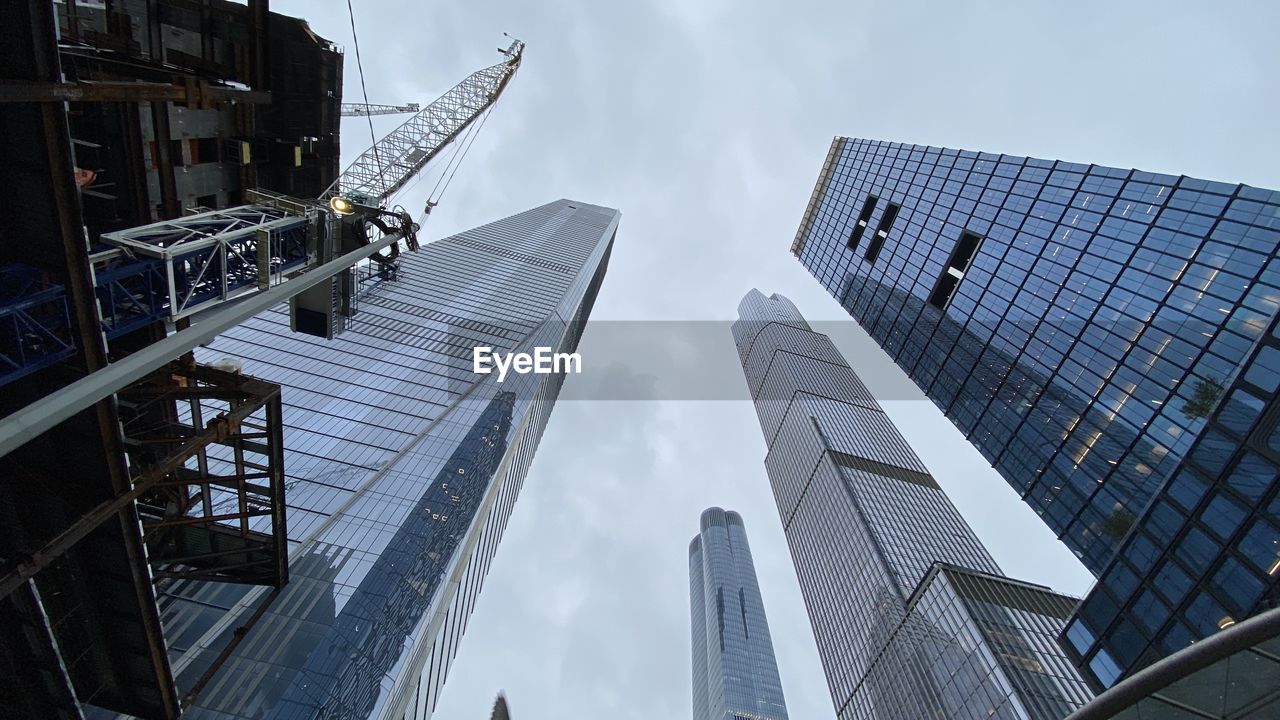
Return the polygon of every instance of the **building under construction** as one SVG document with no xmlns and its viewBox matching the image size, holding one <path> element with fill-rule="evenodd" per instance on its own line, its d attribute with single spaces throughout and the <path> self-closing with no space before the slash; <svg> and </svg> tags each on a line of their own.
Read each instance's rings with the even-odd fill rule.
<svg viewBox="0 0 1280 720">
<path fill-rule="evenodd" d="M 0 485 L 0 702 L 6 717 L 40 718 L 208 716 L 195 704 L 244 640 L 263 642 L 254 629 L 291 578 L 290 554 L 301 555 L 286 508 L 286 457 L 301 425 L 280 385 L 199 348 L 252 316 L 285 310 L 285 329 L 332 339 L 353 317 L 361 280 L 351 268 L 360 260 L 372 285 L 395 280 L 401 241 L 416 250 L 416 225 L 405 212 L 384 210 L 392 193 L 489 109 L 519 64 L 521 44 L 514 42 L 501 63 L 472 75 L 375 146 L 378 173 L 363 159 L 339 173 L 343 55 L 302 20 L 270 12 L 268 0 L 21 0 L 10 4 L 0 35 L 0 127 L 5 138 L 4 178 L 16 193 L 0 233 L 0 451 L 6 471 Z M 516 401 L 497 398 L 483 417 L 498 425 L 520 415 Z M 229 618 L 196 648 L 185 641 L 201 612 L 206 626 Z M 299 702 L 296 717 L 355 717 Z M 418 107 L 364 105 L 345 114 L 416 112 Z M 333 560 L 310 553 L 299 567 L 332 573 Z M 280 716 L 263 703 L 221 717 Z"/>
<path fill-rule="evenodd" d="M 0 111 L 5 139 L 5 185 L 23 190 L 0 232 L 0 414 L 7 415 L 165 335 L 165 318 L 141 311 L 103 332 L 91 258 L 103 233 L 179 217 L 195 209 L 240 206 L 245 190 L 259 187 L 315 198 L 338 176 L 342 55 L 301 20 L 270 13 L 266 0 L 240 5 L 219 0 L 67 0 L 14 2 L 0 31 Z M 278 459 L 279 427 L 255 427 L 251 418 L 279 415 L 279 388 L 212 368 L 199 368 L 174 356 L 175 365 L 85 409 L 7 455 L 0 498 L 3 611 L 0 646 L 6 677 L 0 703 L 20 717 L 80 717 L 82 703 L 142 717 L 176 717 L 182 706 L 165 647 L 152 576 L 216 576 L 276 586 L 287 581 Z M 229 479 L 242 501 L 231 512 L 207 513 L 197 485 L 185 484 L 185 468 L 211 438 L 240 447 L 243 472 Z M 215 399 L 231 410 L 224 418 L 180 416 L 175 411 L 195 398 Z M 260 513 L 277 521 L 268 532 L 248 530 L 247 520 Z M 134 493 L 144 472 L 160 478 L 143 494 Z"/>
</svg>

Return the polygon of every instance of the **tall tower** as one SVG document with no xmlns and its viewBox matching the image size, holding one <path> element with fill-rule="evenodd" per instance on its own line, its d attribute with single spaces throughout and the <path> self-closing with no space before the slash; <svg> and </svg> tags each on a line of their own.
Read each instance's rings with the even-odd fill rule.
<svg viewBox="0 0 1280 720">
<path fill-rule="evenodd" d="M 738 513 L 713 507 L 702 512 L 700 533 L 691 540 L 689 551 L 693 676 L 693 720 L 784 720 L 788 717 L 765 613 L 742 518 Z"/>
<path fill-rule="evenodd" d="M 981 717 L 1059 720 L 1091 696 L 1055 641 L 1075 601 L 1043 587 L 1007 579 L 829 338 L 813 331 L 789 299 L 752 290 L 742 300 L 733 333 L 768 448 L 765 463 L 839 720 Z"/>
<path fill-rule="evenodd" d="M 1280 378 L 1280 192 L 1186 177 L 1052 160 L 839 137 L 834 140 L 790 251 L 943 412 L 1099 580 L 1066 633 L 1069 652 L 1095 688 L 1108 687 L 1136 670 L 1280 602 L 1280 436 L 1276 397 Z"/>
<path fill-rule="evenodd" d="M 402 257 L 397 280 L 376 279 L 358 295 L 360 310 L 347 331 L 331 342 L 289 332 L 288 307 L 275 308 L 219 337 L 196 354 L 201 361 L 238 360 L 244 373 L 279 383 L 282 389 L 291 581 L 274 599 L 241 587 L 189 581 L 163 583 L 159 590 L 174 666 L 188 688 L 203 673 L 209 659 L 265 608 L 219 670 L 205 681 L 190 710 L 197 717 L 425 719 L 431 717 L 470 614 L 564 379 L 560 374 L 479 374 L 472 372 L 473 347 L 488 346 L 502 353 L 546 347 L 558 352 L 574 351 L 604 277 L 620 216 L 618 211 L 562 199 L 435 242 Z"/>
</svg>

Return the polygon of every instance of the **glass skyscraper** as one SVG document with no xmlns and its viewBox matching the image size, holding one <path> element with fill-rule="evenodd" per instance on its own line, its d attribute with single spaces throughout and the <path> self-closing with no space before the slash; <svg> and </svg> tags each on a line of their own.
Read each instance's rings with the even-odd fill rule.
<svg viewBox="0 0 1280 720">
<path fill-rule="evenodd" d="M 751 290 L 743 299 L 732 331 L 768 448 L 765 463 L 839 720 L 945 718 L 1060 719 L 1085 702 L 1091 694 L 1056 642 L 1075 601 L 1043 587 L 1007 579 L 853 370 L 825 335 L 814 332 L 788 299 Z"/>
<path fill-rule="evenodd" d="M 1269 409 L 1280 372 L 1273 328 L 1280 301 L 1280 193 L 1241 185 L 1094 165 L 836 137 L 790 250 L 942 410 L 1099 579 L 1068 634 L 1068 649 L 1095 687 L 1102 687 L 1216 629 L 1277 602 L 1278 529 L 1276 416 Z"/>
<path fill-rule="evenodd" d="M 222 665 L 193 696 L 187 715 L 193 718 L 430 718 L 487 571 L 563 382 L 563 375 L 473 374 L 473 347 L 489 346 L 500 352 L 547 347 L 566 353 L 575 349 L 604 277 L 620 215 L 616 210 L 561 200 L 435 242 L 402 256 L 397 280 L 377 280 L 358 296 L 359 310 L 347 331 L 330 341 L 290 332 L 288 308 L 281 306 L 254 318 L 196 351 L 198 361 L 238 360 L 244 372 L 282 385 L 291 580 L 275 598 L 258 589 L 189 581 L 163 583 L 158 590 L 171 656 L 182 687 L 189 687 L 265 603 L 265 609 Z"/>
<path fill-rule="evenodd" d="M 689 545 L 689 560 L 692 642 L 693 720 L 787 720 L 788 716 L 766 617 L 742 518 L 738 513 L 714 507 L 702 512 L 700 530 Z"/>
</svg>

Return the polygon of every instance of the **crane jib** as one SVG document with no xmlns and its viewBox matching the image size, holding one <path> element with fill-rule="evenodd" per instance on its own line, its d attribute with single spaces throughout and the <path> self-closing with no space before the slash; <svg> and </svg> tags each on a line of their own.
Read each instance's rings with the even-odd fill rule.
<svg viewBox="0 0 1280 720">
<path fill-rule="evenodd" d="M 475 72 L 460 82 L 439 98 L 423 108 L 364 152 L 346 169 L 326 192 L 324 199 L 339 193 L 369 205 L 379 205 L 389 196 L 407 183 L 425 166 L 484 113 L 498 98 L 520 65 L 524 44 L 517 40 L 503 53 L 506 57 L 502 62 Z"/>
</svg>

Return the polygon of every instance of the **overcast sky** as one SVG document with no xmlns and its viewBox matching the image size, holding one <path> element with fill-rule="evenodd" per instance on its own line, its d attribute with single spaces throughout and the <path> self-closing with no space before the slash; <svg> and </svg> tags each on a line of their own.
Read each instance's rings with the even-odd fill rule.
<svg viewBox="0 0 1280 720">
<path fill-rule="evenodd" d="M 751 287 L 786 294 L 812 320 L 844 320 L 825 326 L 1009 575 L 1080 595 L 1090 586 L 1087 574 L 957 432 L 905 379 L 787 252 L 833 134 L 1131 167 L 1280 188 L 1280 145 L 1277 140 L 1280 4 L 1269 2 L 790 2 L 752 7 L 731 0 L 454 2 L 356 0 L 355 10 L 370 102 L 429 102 L 467 74 L 496 61 L 504 30 L 528 42 L 524 65 L 500 101 L 424 232 L 432 240 L 563 196 L 621 209 L 623 215 L 612 262 L 592 320 L 731 320 L 740 297 Z M 750 538 L 790 714 L 798 720 L 833 717 L 821 667 L 762 463 L 765 446 L 743 382 L 740 401 L 563 401 L 557 406 L 467 631 L 436 717 L 446 720 L 487 719 L 494 693 L 505 688 L 516 719 L 690 717 L 690 650 L 686 551 L 702 509 L 714 504 L 742 512 Z M 272 10 L 308 18 L 315 31 L 346 49 L 345 101 L 361 100 L 355 54 L 344 0 L 273 0 Z M 342 132 L 346 160 L 370 144 L 366 121 L 349 117 Z M 645 388 L 644 369 L 619 367 L 615 379 Z M 580 349 L 589 368 L 600 334 L 589 326 Z M 430 176 L 402 200 L 416 212 Z M 374 118 L 379 135 L 404 118 Z"/>
</svg>

